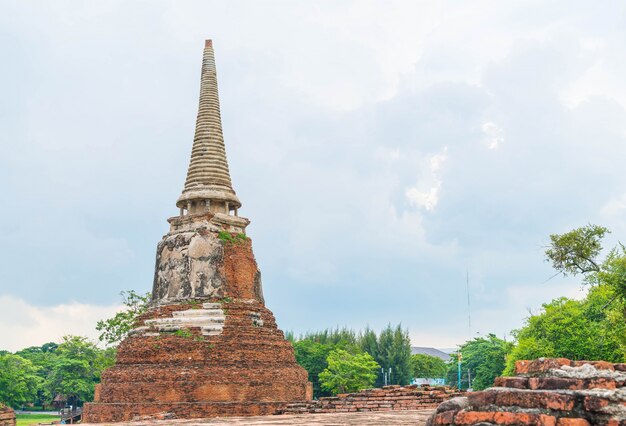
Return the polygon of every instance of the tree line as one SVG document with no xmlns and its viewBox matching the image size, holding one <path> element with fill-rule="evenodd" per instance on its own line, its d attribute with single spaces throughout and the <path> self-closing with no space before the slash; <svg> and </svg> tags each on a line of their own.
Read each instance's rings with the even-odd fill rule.
<svg viewBox="0 0 626 426">
<path fill-rule="evenodd" d="M 297 362 L 309 372 L 309 379 L 312 383 L 315 397 L 347 392 L 352 392 L 365 388 L 382 385 L 383 383 L 404 385 L 410 383 L 413 376 L 411 364 L 411 349 L 408 331 L 399 325 L 393 327 L 389 325 L 378 334 L 369 328 L 359 332 L 346 328 L 306 333 L 296 338 L 292 333 L 287 333 L 287 338 L 292 342 Z"/>
<path fill-rule="evenodd" d="M 52 343 L 31 347 L 12 353 L 0 350 L 0 402 L 18 409 L 25 404 L 33 404 L 44 409 L 52 407 L 55 400 L 60 405 L 70 404 L 75 406 L 85 401 L 92 401 L 95 384 L 99 383 L 101 372 L 115 362 L 115 348 L 101 349 L 84 337 L 74 336 L 66 336 L 60 344 Z"/>
</svg>

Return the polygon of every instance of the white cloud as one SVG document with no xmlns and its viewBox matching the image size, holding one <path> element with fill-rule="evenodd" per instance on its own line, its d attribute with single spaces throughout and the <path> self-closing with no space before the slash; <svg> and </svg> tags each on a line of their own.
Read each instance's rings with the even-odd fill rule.
<svg viewBox="0 0 626 426">
<path fill-rule="evenodd" d="M 85 336 L 95 341 L 97 340 L 98 333 L 95 329 L 96 321 L 111 317 L 122 307 L 118 306 L 99 306 L 79 303 L 74 301 L 46 307 L 33 305 L 22 299 L 12 296 L 0 295 L 0 350 L 8 350 L 13 352 L 31 346 L 38 346 L 47 342 L 58 342 L 66 335 L 76 335 Z"/>
<path fill-rule="evenodd" d="M 618 197 L 615 197 L 609 200 L 601 209 L 601 213 L 608 216 L 618 216 L 626 213 L 626 193 Z"/>
<path fill-rule="evenodd" d="M 428 211 L 434 210 L 439 201 L 440 192 L 442 187 L 442 180 L 440 176 L 440 170 L 443 164 L 447 159 L 447 147 L 444 147 L 443 152 L 428 157 L 429 171 L 431 173 L 421 180 L 414 186 L 406 189 L 405 194 L 410 204 L 424 209 Z"/>
<path fill-rule="evenodd" d="M 503 134 L 504 134 L 503 130 L 493 122 L 487 122 L 482 125 L 482 130 L 485 136 L 485 143 L 490 150 L 497 149 L 504 140 Z"/>
</svg>

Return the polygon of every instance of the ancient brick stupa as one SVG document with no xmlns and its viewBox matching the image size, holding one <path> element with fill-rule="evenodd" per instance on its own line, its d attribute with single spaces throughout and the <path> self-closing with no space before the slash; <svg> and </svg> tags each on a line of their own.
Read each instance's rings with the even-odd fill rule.
<svg viewBox="0 0 626 426">
<path fill-rule="evenodd" d="M 201 77 L 200 100 L 191 159 L 183 192 L 176 203 L 181 215 L 169 219 L 170 229 L 158 245 L 151 307 L 139 320 L 135 328 L 119 346 L 116 365 L 104 372 L 93 403 L 85 405 L 84 420 L 88 422 L 115 422 L 146 416 L 164 416 L 182 418 L 272 414 L 285 403 L 310 399 L 311 390 L 306 371 L 296 363 L 292 347 L 277 327 L 272 313 L 264 305 L 260 276 L 249 239 L 244 233 L 250 220 L 237 216 L 241 203 L 232 187 L 222 132 L 213 47 L 209 39 L 205 45 Z"/>
</svg>

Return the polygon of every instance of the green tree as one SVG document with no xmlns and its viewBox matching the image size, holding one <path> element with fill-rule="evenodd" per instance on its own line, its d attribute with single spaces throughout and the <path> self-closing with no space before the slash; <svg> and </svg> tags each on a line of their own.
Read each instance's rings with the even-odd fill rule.
<svg viewBox="0 0 626 426">
<path fill-rule="evenodd" d="M 367 326 L 363 333 L 359 335 L 358 344 L 361 351 L 368 353 L 376 360 L 378 356 L 378 341 L 376 333 Z"/>
<path fill-rule="evenodd" d="M 16 352 L 16 354 L 32 362 L 32 364 L 37 368 L 37 375 L 41 378 L 37 391 L 37 395 L 33 402 L 37 405 L 41 406 L 45 409 L 47 404 L 51 401 L 52 397 L 44 385 L 52 370 L 57 356 L 56 351 L 58 344 L 50 342 L 40 346 L 35 346 L 26 348 Z"/>
<path fill-rule="evenodd" d="M 612 362 L 622 362 L 625 357 L 620 346 L 621 338 L 626 332 L 626 326 L 616 305 L 607 310 L 607 305 L 614 297 L 614 290 L 606 284 L 592 287 L 585 299 L 579 301 L 566 298 L 559 298 L 542 306 L 542 310 L 539 314 L 530 316 L 526 321 L 525 326 L 519 330 L 514 331 L 517 343 L 508 358 L 505 374 L 513 374 L 516 360 L 544 357 L 563 357 L 576 360 L 606 360 Z"/>
<path fill-rule="evenodd" d="M 319 374 L 320 383 L 322 388 L 335 394 L 340 393 L 355 392 L 372 386 L 376 379 L 377 371 L 380 367 L 369 353 L 361 353 L 354 355 L 342 349 L 335 349 L 329 353 L 327 359 L 328 367 Z"/>
<path fill-rule="evenodd" d="M 476 338 L 465 343 L 459 349 L 462 356 L 462 380 L 461 387 L 465 389 L 468 385 L 468 379 L 471 375 L 471 385 L 473 389 L 480 390 L 484 389 L 493 385 L 494 380 L 504 372 L 507 354 L 511 351 L 513 344 L 498 338 L 493 334 L 490 334 L 485 337 Z M 452 386 L 458 386 L 457 371 L 457 363 L 454 362 L 449 365 L 447 379 Z M 467 374 L 469 369 L 470 375 Z"/>
<path fill-rule="evenodd" d="M 445 378 L 449 367 L 447 363 L 441 359 L 441 358 L 425 354 L 415 354 L 411 356 L 411 360 L 412 374 L 414 378 Z"/>
<path fill-rule="evenodd" d="M 328 367 L 327 358 L 332 349 L 331 344 L 324 344 L 307 339 L 297 341 L 293 344 L 296 360 L 308 373 L 308 380 L 313 384 L 313 397 L 328 395 L 320 385 L 319 374 Z"/>
<path fill-rule="evenodd" d="M 47 380 L 46 386 L 50 395 L 63 395 L 76 406 L 79 402 L 92 401 L 95 384 L 99 381 L 101 366 L 107 363 L 99 361 L 101 351 L 85 337 L 73 336 L 65 336 L 56 351 L 57 357 Z"/>
<path fill-rule="evenodd" d="M 562 234 L 555 234 L 550 236 L 551 243 L 545 254 L 547 259 L 558 272 L 564 275 L 575 275 L 582 274 L 584 283 L 593 287 L 605 285 L 612 290 L 612 296 L 604 306 L 607 319 L 613 323 L 615 327 L 623 329 L 624 320 L 626 316 L 626 247 L 621 243 L 610 249 L 604 259 L 599 258 L 603 249 L 602 240 L 610 231 L 604 227 L 590 224 Z M 619 337 L 622 352 L 626 354 L 626 336 L 623 332 Z"/>
<path fill-rule="evenodd" d="M 32 401 L 37 397 L 37 389 L 42 379 L 37 374 L 37 369 L 30 360 L 21 357 L 10 353 L 0 354 L 0 402 L 13 407 L 17 407 L 21 404 Z"/>
<path fill-rule="evenodd" d="M 563 234 L 554 234 L 550 236 L 551 243 L 545 253 L 547 259 L 557 271 L 565 275 L 575 275 L 582 274 L 585 284 L 598 285 L 605 284 L 614 290 L 614 299 L 626 302 L 626 247 L 621 243 L 609 250 L 604 259 L 598 259 L 602 250 L 602 240 L 606 234 L 610 233 L 609 229 L 592 224 L 572 230 Z"/>
<path fill-rule="evenodd" d="M 114 317 L 104 320 L 97 321 L 96 330 L 101 332 L 99 340 L 109 344 L 116 344 L 120 342 L 127 336 L 128 332 L 134 328 L 137 318 L 147 310 L 151 295 L 147 293 L 143 295 L 139 294 L 132 290 L 120 292 L 123 299 L 123 303 L 126 309 L 117 313 Z"/>
<path fill-rule="evenodd" d="M 408 334 L 408 330 L 402 330 L 400 323 L 394 328 L 389 324 L 386 328 L 382 330 L 378 338 L 377 355 L 375 359 L 386 372 L 391 367 L 391 374 L 389 384 L 396 384 L 405 385 L 409 383 L 412 377 L 410 340 Z M 382 380 L 380 376 L 377 382 L 378 386 L 382 384 Z"/>
</svg>

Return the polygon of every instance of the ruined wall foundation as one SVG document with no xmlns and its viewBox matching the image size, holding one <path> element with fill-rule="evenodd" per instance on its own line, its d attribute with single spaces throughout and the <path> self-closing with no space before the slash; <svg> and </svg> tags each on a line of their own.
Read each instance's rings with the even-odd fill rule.
<svg viewBox="0 0 626 426">
<path fill-rule="evenodd" d="M 533 361 L 517 361 L 516 366 L 516 376 L 497 378 L 492 388 L 470 394 L 466 397 L 452 399 L 438 406 L 436 414 L 429 419 L 428 426 L 438 425 L 489 426 L 495 425 L 538 426 L 626 426 L 626 364 L 615 364 L 602 361 L 572 361 L 562 358 L 555 359 L 540 359 Z"/>
<path fill-rule="evenodd" d="M 332 413 L 340 412 L 357 412 L 380 411 L 409 410 L 421 410 L 434 408 L 444 401 L 463 394 L 451 388 L 442 386 L 435 387 L 411 385 L 402 387 L 398 385 L 394 385 L 381 388 L 369 389 L 357 393 L 341 394 L 334 397 L 323 397 L 318 400 L 299 403 L 288 404 L 278 412 L 282 414 Z"/>
</svg>

